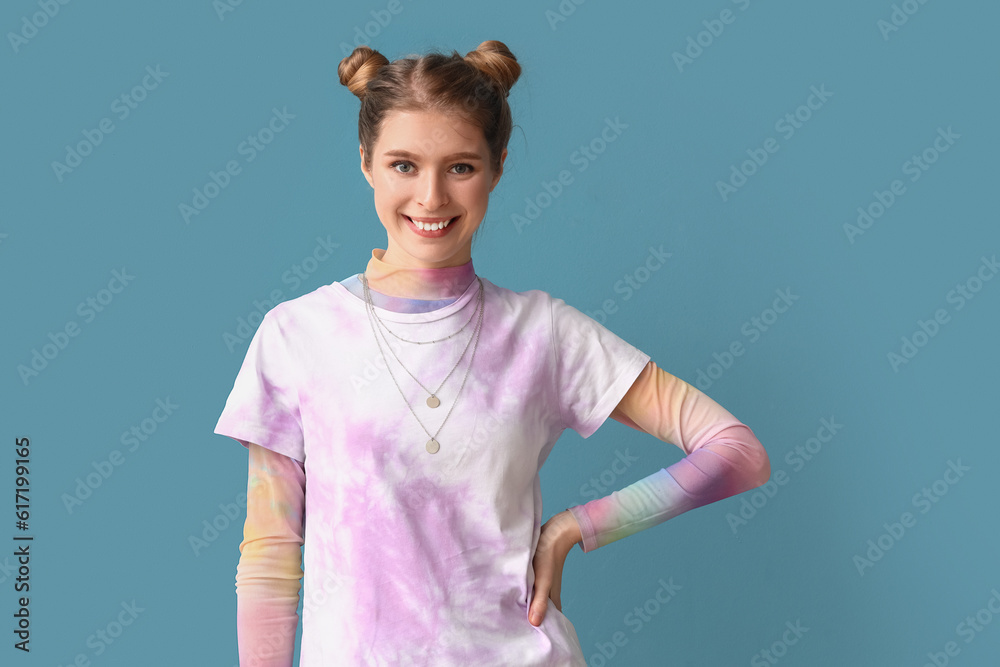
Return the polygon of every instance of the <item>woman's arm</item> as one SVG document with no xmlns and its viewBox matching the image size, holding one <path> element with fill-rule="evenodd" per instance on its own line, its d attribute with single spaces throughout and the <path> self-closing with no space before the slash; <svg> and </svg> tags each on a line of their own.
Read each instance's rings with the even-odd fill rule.
<svg viewBox="0 0 1000 667">
<path fill-rule="evenodd" d="M 569 509 L 578 522 L 582 537 L 581 548 L 587 552 L 665 521 L 689 510 L 744 492 L 765 483 L 770 476 L 770 465 L 766 451 L 750 429 L 700 390 L 659 368 L 650 360 L 611 415 L 620 422 L 680 447 L 688 456 L 674 464 L 609 495 Z"/>
<path fill-rule="evenodd" d="M 291 667 L 293 661 L 302 563 L 301 550 L 304 532 L 305 472 L 301 462 L 250 442 L 247 500 L 247 515 L 236 578 L 237 597 L 237 623 L 240 665 L 259 667 Z"/>
</svg>

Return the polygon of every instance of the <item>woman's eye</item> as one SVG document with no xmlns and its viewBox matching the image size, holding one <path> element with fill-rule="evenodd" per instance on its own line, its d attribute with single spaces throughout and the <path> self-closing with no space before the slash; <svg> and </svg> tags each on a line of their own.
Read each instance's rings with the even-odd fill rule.
<svg viewBox="0 0 1000 667">
<path fill-rule="evenodd" d="M 395 162 L 389 166 L 392 169 L 397 170 L 398 173 L 404 174 L 411 173 L 408 171 L 400 171 L 395 167 L 402 166 L 413 168 L 411 164 L 406 162 Z"/>
<path fill-rule="evenodd" d="M 414 167 L 411 163 L 404 161 L 398 161 L 391 164 L 389 168 L 396 171 L 400 174 L 409 174 L 414 173 Z M 459 175 L 468 175 L 474 172 L 475 170 L 473 166 L 465 163 L 460 163 L 453 166 L 453 169 L 457 169 L 456 173 Z M 405 167 L 405 169 L 399 169 L 399 167 Z"/>
</svg>

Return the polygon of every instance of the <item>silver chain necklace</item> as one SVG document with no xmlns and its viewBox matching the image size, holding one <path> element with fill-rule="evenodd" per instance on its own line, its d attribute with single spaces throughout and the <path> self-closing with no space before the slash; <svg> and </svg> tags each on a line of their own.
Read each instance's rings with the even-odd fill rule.
<svg viewBox="0 0 1000 667">
<path fill-rule="evenodd" d="M 399 385 L 385 357 L 379 338 L 379 331 L 375 324 L 375 320 L 381 321 L 376 314 L 366 280 L 364 280 L 367 310 L 375 339 L 386 368 L 408 408 L 418 423 L 427 434 L 429 438 L 425 446 L 426 451 L 431 454 L 437 453 L 441 447 L 437 437 L 450 416 L 465 385 L 472 367 L 478 345 L 485 310 L 484 287 L 481 279 L 477 276 L 479 287 L 477 308 L 479 315 L 473 334 L 475 342 L 469 364 L 453 405 L 446 415 L 441 425 L 433 436 L 416 414 Z M 427 401 L 428 407 L 437 407 L 441 401 L 432 392 Z M 430 393 L 405 367 L 390 347 L 390 351 L 399 363 L 422 388 Z M 468 348 L 468 343 L 465 349 L 446 379 L 451 375 L 460 363 Z M 385 345 L 389 346 L 388 338 Z"/>
<path fill-rule="evenodd" d="M 444 338 L 427 341 L 413 341 L 403 338 L 387 327 L 383 321 L 376 317 L 383 330 L 387 331 L 398 339 L 408 343 L 417 344 L 428 344 L 440 342 L 447 340 L 457 335 L 466 329 L 477 314 L 474 310 L 463 327 L 457 331 Z M 369 290 L 369 286 L 366 275 L 362 273 L 359 278 L 363 286 L 367 301 L 371 300 Z"/>
<path fill-rule="evenodd" d="M 473 337 L 470 338 L 457 361 L 455 365 L 448 374 L 441 382 L 436 390 L 432 391 L 428 389 L 408 370 L 396 354 L 392 347 L 388 345 L 388 340 L 386 340 L 387 346 L 399 364 L 429 395 L 426 401 L 427 406 L 434 409 L 440 405 L 440 400 L 437 396 L 437 393 L 444 385 L 458 366 L 468 350 L 469 345 L 473 342 Z M 376 314 L 373 306 L 371 311 L 382 330 L 389 330 L 385 323 Z M 365 280 L 365 293 L 367 301 L 374 305 L 367 284 Z M 477 303 L 477 309 L 473 311 L 473 315 L 469 318 L 469 322 L 475 316 L 481 304 L 482 298 Z M 449 339 L 456 334 L 446 337 L 446 338 L 427 342 L 438 342 Z M 482 287 L 480 283 L 480 292 Z"/>
</svg>

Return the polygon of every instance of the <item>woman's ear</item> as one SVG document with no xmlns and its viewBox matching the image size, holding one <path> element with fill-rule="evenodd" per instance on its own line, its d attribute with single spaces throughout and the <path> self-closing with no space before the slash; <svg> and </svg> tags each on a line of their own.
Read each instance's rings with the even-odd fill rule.
<svg viewBox="0 0 1000 667">
<path fill-rule="evenodd" d="M 505 146 L 501 154 L 500 166 L 500 170 L 494 175 L 490 191 L 494 189 L 503 173 L 503 167 L 508 151 Z"/>
<path fill-rule="evenodd" d="M 370 172 L 366 169 L 365 164 L 365 158 L 363 145 L 359 145 L 359 149 L 361 160 L 361 169 L 366 179 L 372 188 L 374 189 L 374 185 L 373 178 Z"/>
</svg>

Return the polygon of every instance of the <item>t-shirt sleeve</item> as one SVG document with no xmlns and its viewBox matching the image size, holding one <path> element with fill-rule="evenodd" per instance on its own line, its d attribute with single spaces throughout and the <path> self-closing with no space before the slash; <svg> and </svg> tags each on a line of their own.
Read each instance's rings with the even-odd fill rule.
<svg viewBox="0 0 1000 667">
<path fill-rule="evenodd" d="M 281 317 L 276 308 L 266 313 L 250 343 L 244 360 L 214 432 L 234 439 L 246 447 L 251 442 L 299 461 L 305 461 L 304 443 L 297 386 L 298 367 L 291 353 L 290 327 Z"/>
<path fill-rule="evenodd" d="M 609 416 L 648 362 L 650 357 L 618 336 L 601 324 L 559 298 L 550 298 L 552 343 L 555 362 L 554 382 L 562 423 L 586 438 L 593 434 Z"/>
</svg>

